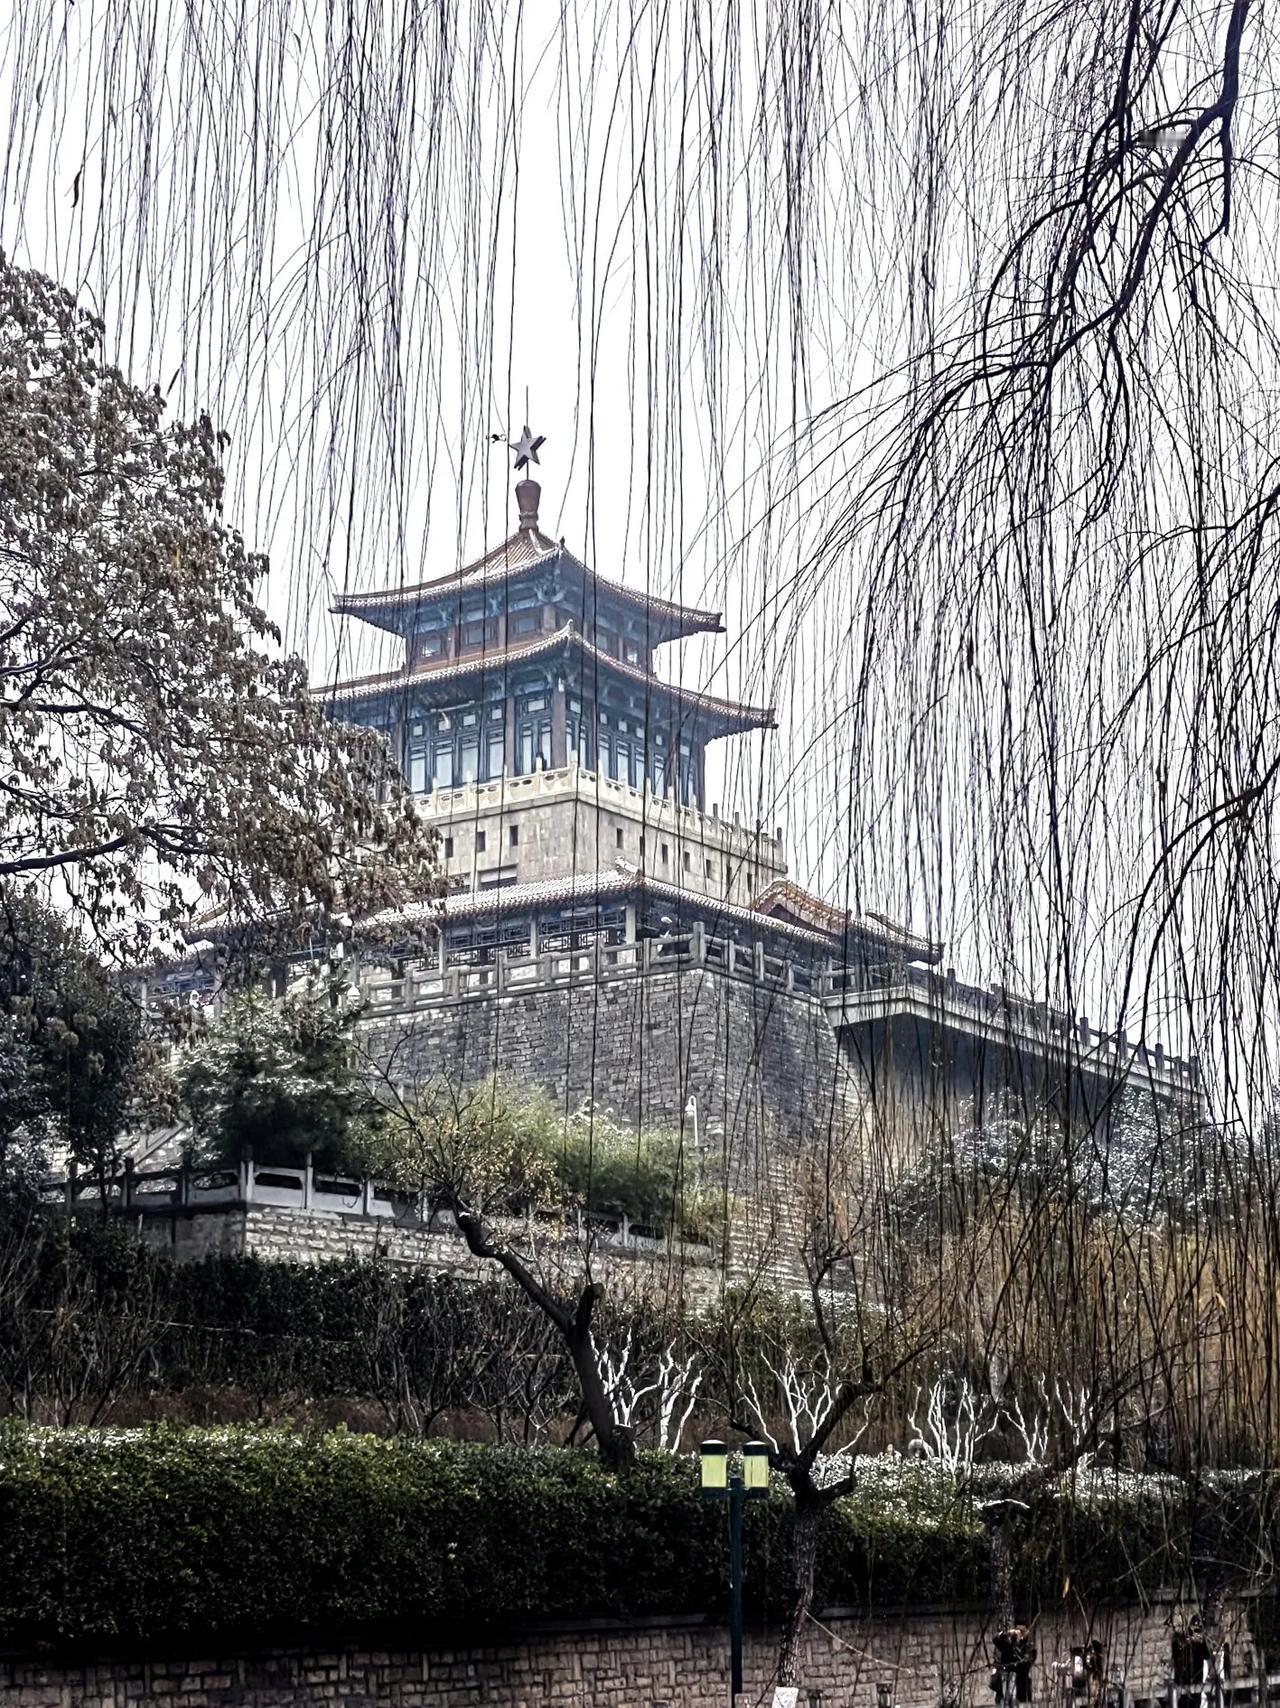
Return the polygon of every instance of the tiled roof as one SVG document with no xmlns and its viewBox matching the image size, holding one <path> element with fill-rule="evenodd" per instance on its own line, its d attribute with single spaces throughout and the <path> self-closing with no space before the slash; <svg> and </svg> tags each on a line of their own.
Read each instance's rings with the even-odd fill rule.
<svg viewBox="0 0 1280 1708">
<path fill-rule="evenodd" d="M 379 697 L 383 693 L 430 681 L 444 681 L 503 670 L 509 665 L 550 654 L 563 644 L 573 627 L 570 623 L 560 629 L 502 649 L 480 652 L 471 657 L 419 666 L 415 669 L 384 672 L 327 685 L 314 691 L 315 697 L 327 704 L 354 703 Z"/>
<path fill-rule="evenodd" d="M 666 622 L 676 634 L 704 631 L 719 632 L 723 627 L 720 613 L 685 606 L 616 582 L 590 569 L 575 555 L 534 528 L 523 528 L 477 560 L 457 571 L 402 588 L 345 593 L 335 600 L 332 611 L 372 620 L 372 612 L 403 612 L 438 597 L 489 585 L 560 559 L 608 593 Z"/>
<path fill-rule="evenodd" d="M 774 880 L 758 893 L 754 906 L 756 912 L 771 916 L 774 908 L 785 908 L 835 938 L 850 932 L 884 941 L 911 953 L 917 959 L 933 963 L 942 959 L 942 945 L 914 934 L 882 915 L 872 913 L 856 916 L 808 891 L 790 879 L 782 878 Z"/>
<path fill-rule="evenodd" d="M 641 667 L 623 662 L 586 641 L 572 622 L 557 630 L 499 650 L 477 653 L 472 657 L 335 683 L 315 691 L 318 698 L 327 705 L 354 704 L 414 686 L 506 670 L 508 666 L 551 654 L 560 647 L 574 647 L 584 656 L 626 679 L 737 724 L 740 728 L 775 727 L 774 710 L 733 702 L 667 682 Z"/>
<path fill-rule="evenodd" d="M 651 877 L 633 864 L 620 860 L 611 868 L 533 883 L 510 885 L 486 891 L 473 891 L 447 896 L 443 904 L 446 921 L 479 917 L 497 917 L 538 907 L 621 896 L 637 892 L 725 919 L 764 928 L 787 938 L 830 949 L 833 933 L 817 931 Z M 368 924 L 378 931 L 398 921 L 410 923 L 439 917 L 438 905 L 425 904 L 376 915 Z"/>
<path fill-rule="evenodd" d="M 692 907 L 714 917 L 762 927 L 793 940 L 832 949 L 849 928 L 867 938 L 910 950 L 918 960 L 940 960 L 941 948 L 871 914 L 854 918 L 810 895 L 789 880 L 777 880 L 761 892 L 760 905 L 745 907 L 692 891 L 654 877 L 632 863 L 620 858 L 612 867 L 534 882 L 451 894 L 443 898 L 383 911 L 361 922 L 356 932 L 377 936 L 389 925 L 499 916 L 543 906 L 618 897 L 637 892 L 672 903 L 686 910 Z M 814 928 L 769 914 L 766 903 L 786 891 L 809 900 L 834 918 L 830 928 Z M 191 945 L 191 958 L 210 944 L 203 941 Z"/>
</svg>

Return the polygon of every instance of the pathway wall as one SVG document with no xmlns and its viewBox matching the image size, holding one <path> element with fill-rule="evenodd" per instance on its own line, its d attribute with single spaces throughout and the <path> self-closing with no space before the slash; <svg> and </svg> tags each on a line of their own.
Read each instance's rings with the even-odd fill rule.
<svg viewBox="0 0 1280 1708">
<path fill-rule="evenodd" d="M 404 1648 L 271 1648 L 166 1658 L 117 1658 L 65 1665 L 23 1660 L 0 1661 L 0 1708 L 259 1708 L 382 1708 L 534 1708 L 542 1703 L 584 1708 L 723 1708 L 728 1696 L 726 1632 L 710 1625 L 671 1623 L 531 1635 L 477 1646 Z M 820 1689 L 824 1708 L 875 1708 L 877 1681 L 892 1682 L 895 1708 L 937 1708 L 942 1679 L 960 1683 L 963 1708 L 990 1705 L 988 1628 L 982 1614 L 937 1612 L 827 1618 L 810 1629 L 801 1699 Z M 1085 1614 L 1078 1610 L 1040 1618 L 1035 1701 L 1054 1703 L 1051 1662 L 1064 1648 L 1096 1638 L 1103 1644 L 1108 1664 L 1122 1665 L 1131 1701 L 1165 1694 L 1171 1670 L 1171 1604 Z M 770 1701 L 776 1636 L 768 1632 L 750 1632 L 746 1652 L 746 1704 Z M 1251 1665 L 1246 1612 L 1238 1606 L 1227 1617 L 1238 1675 Z"/>
</svg>

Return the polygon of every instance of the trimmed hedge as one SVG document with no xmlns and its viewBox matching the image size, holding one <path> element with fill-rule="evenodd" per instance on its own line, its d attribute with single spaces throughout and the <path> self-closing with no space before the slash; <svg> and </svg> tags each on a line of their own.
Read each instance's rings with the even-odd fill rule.
<svg viewBox="0 0 1280 1708">
<path fill-rule="evenodd" d="M 376 1629 L 406 1636 L 543 1619 L 720 1613 L 726 1593 L 726 1514 L 700 1501 L 693 1459 L 643 1454 L 630 1476 L 614 1477 L 589 1453 L 332 1433 L 306 1436 L 251 1429 L 47 1430 L 0 1424 L 0 1640 L 12 1646 L 311 1632 L 333 1637 Z M 1271 1558 L 1275 1524 L 1271 1478 L 1224 1475 L 1192 1492 L 1173 1480 L 1096 1476 L 1067 1498 L 1041 1504 L 1018 1563 L 1021 1593 L 1029 1600 L 1061 1598 L 1065 1578 L 1085 1597 L 1112 1598 L 1180 1581 L 1194 1555 L 1254 1573 Z M 989 1545 L 977 1507 L 983 1487 L 962 1496 L 937 1468 L 864 1460 L 859 1489 L 826 1516 L 820 1541 L 817 1604 L 826 1605 L 987 1604 Z M 778 1614 L 786 1597 L 791 1501 L 778 1489 L 748 1512 L 745 1528 L 748 1601 L 754 1613 Z M 993 1469 L 980 1480 L 992 1494 L 1017 1486 L 1011 1471 Z"/>
<path fill-rule="evenodd" d="M 544 1619 L 719 1612 L 725 1597 L 727 1543 L 724 1511 L 700 1501 L 693 1460 L 646 1454 L 628 1477 L 609 1475 L 590 1454 L 436 1441 L 387 1440 L 338 1432 L 308 1437 L 253 1429 L 42 1430 L 0 1427 L 0 1639 L 11 1645 L 292 1631 L 353 1632 L 374 1627 L 409 1632 Z M 894 1517 L 853 1500 L 827 1523 L 821 1554 L 820 1600 L 973 1598 L 986 1580 L 985 1541 L 972 1515 Z M 785 1592 L 789 1499 L 779 1490 L 746 1517 L 747 1580 L 755 1610 L 777 1611 Z"/>
</svg>

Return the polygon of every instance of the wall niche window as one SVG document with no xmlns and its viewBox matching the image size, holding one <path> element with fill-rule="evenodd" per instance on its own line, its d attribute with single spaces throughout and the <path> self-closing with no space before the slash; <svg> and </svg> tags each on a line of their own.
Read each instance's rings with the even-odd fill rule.
<svg viewBox="0 0 1280 1708">
<path fill-rule="evenodd" d="M 422 631 L 416 638 L 416 657 L 419 662 L 428 662 L 443 657 L 445 653 L 445 636 L 441 629 Z"/>
</svg>

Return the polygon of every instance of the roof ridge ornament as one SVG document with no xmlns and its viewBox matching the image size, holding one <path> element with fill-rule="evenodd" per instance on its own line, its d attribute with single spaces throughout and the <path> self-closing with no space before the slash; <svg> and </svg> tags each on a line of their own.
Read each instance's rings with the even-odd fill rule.
<svg viewBox="0 0 1280 1708">
<path fill-rule="evenodd" d="M 539 519 L 540 484 L 531 477 L 517 483 L 515 491 L 519 512 L 519 529 L 537 531 Z M 514 466 L 517 473 L 539 463 L 538 451 L 545 442 L 545 435 L 534 435 L 526 421 L 520 439 L 507 442 L 516 455 Z"/>
<path fill-rule="evenodd" d="M 514 467 L 517 473 L 531 464 L 539 464 L 538 451 L 545 442 L 545 435 L 534 436 L 526 422 L 522 436 L 519 440 L 508 442 L 511 449 L 517 453 Z"/>
</svg>

